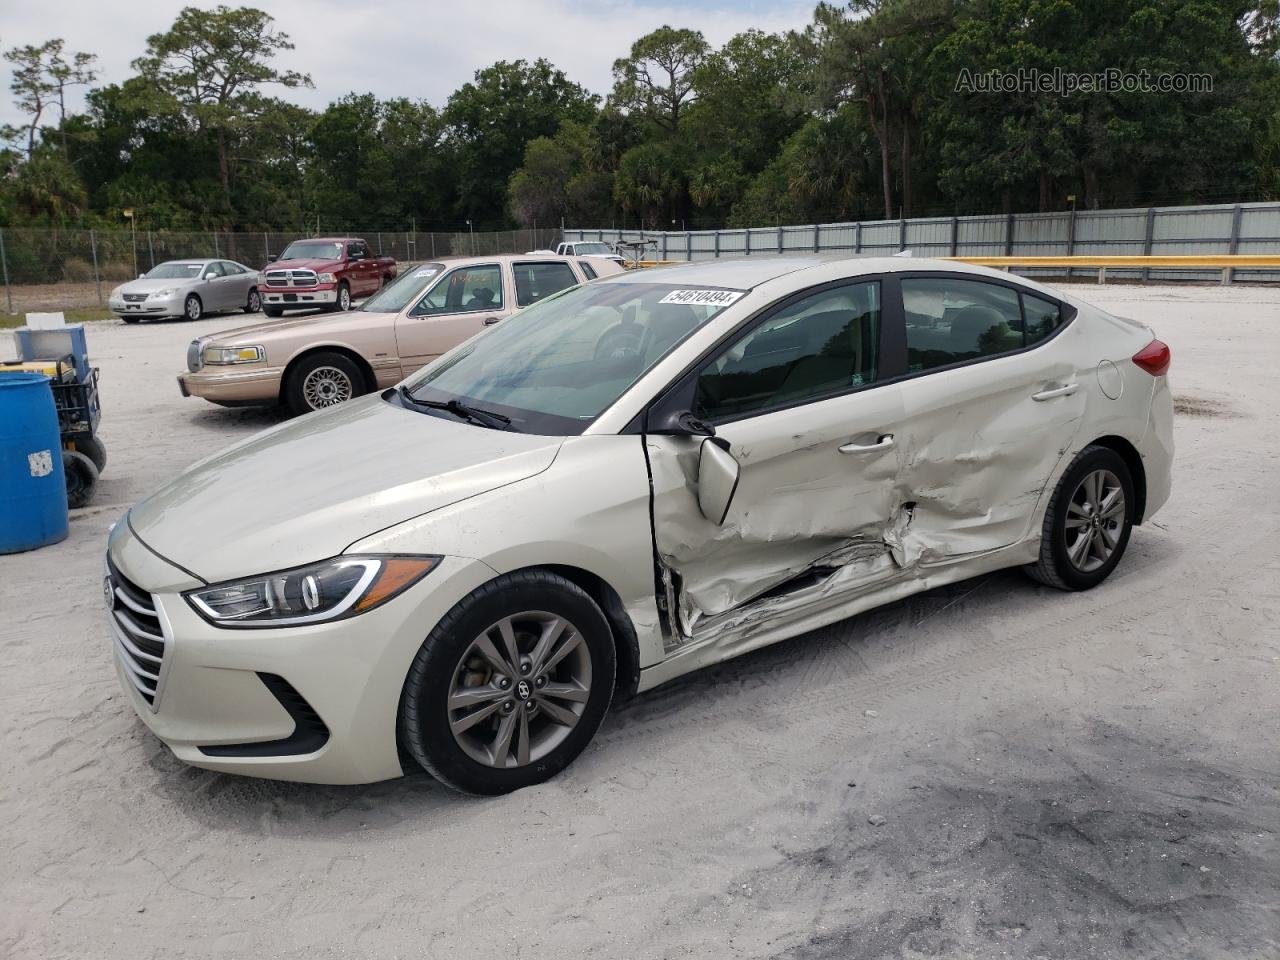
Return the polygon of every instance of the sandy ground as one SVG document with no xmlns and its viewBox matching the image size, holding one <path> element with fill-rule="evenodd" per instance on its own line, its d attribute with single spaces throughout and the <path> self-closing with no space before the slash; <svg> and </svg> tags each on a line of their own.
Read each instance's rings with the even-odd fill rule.
<svg viewBox="0 0 1280 960">
<path fill-rule="evenodd" d="M 1073 288 L 1107 308 L 1151 322 L 1174 349 L 1173 384 L 1181 400 L 1174 500 L 1135 535 L 1123 564 L 1106 584 L 1089 594 L 1065 595 L 1006 572 L 929 593 L 663 687 L 616 709 L 589 750 L 556 781 L 500 799 L 458 797 L 421 775 L 369 787 L 325 788 L 235 778 L 184 768 L 146 731 L 118 692 L 101 613 L 99 574 L 106 527 L 123 509 L 207 451 L 275 420 L 270 412 L 226 411 L 179 397 L 174 379 L 190 337 L 230 324 L 93 325 L 89 340 L 101 367 L 109 464 L 96 504 L 73 519 L 70 540 L 32 554 L 0 558 L 0 955 L 7 957 L 765 957 L 1262 958 L 1280 955 L 1280 329 L 1280 292 L 1246 288 Z"/>
</svg>

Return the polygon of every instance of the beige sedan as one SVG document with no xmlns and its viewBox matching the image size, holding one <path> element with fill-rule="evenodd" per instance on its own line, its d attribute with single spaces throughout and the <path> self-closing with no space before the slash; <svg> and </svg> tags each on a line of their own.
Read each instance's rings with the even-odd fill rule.
<svg viewBox="0 0 1280 960">
<path fill-rule="evenodd" d="M 353 312 L 301 317 L 235 329 L 192 341 L 187 352 L 187 371 L 178 377 L 180 392 L 226 406 L 286 404 L 297 414 L 323 408 L 396 383 L 431 360 L 524 307 L 577 284 L 621 272 L 622 268 L 609 261 L 539 255 L 506 255 L 424 263 L 409 268 Z"/>
</svg>

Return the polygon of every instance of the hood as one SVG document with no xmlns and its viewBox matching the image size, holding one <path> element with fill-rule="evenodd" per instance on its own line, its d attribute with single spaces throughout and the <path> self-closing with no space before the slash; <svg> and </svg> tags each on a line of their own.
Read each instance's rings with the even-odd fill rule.
<svg viewBox="0 0 1280 960">
<path fill-rule="evenodd" d="M 168 279 L 139 279 L 126 282 L 120 285 L 117 289 L 122 293 L 149 293 L 164 289 L 179 288 L 197 282 L 201 279 L 199 275 L 195 277 Z"/>
<path fill-rule="evenodd" d="M 326 327 L 340 328 L 346 333 L 350 333 L 353 318 L 360 316 L 360 310 L 334 314 L 305 315 L 253 324 L 222 331 L 200 338 L 204 344 L 231 345 L 246 343 L 263 343 L 265 338 L 269 339 L 278 332 L 295 330 L 301 328 L 322 334 Z M 386 316 L 381 314 L 367 316 Z"/>
<path fill-rule="evenodd" d="M 279 269 L 289 270 L 294 269 L 310 269 L 319 272 L 329 272 L 343 265 L 343 261 L 332 259 L 322 259 L 306 258 L 304 259 L 276 260 L 267 264 L 262 268 L 262 272 Z"/>
<path fill-rule="evenodd" d="M 282 424 L 199 462 L 129 512 L 129 523 L 137 536 L 162 557 L 210 582 L 275 571 L 339 555 L 352 543 L 389 526 L 540 473 L 550 466 L 563 439 L 491 430 L 400 408 L 372 395 Z"/>
</svg>

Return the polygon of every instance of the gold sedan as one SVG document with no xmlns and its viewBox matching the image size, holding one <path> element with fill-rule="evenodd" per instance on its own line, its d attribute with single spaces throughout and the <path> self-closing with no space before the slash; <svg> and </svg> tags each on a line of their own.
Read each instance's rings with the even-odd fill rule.
<svg viewBox="0 0 1280 960">
<path fill-rule="evenodd" d="M 622 268 L 608 260 L 530 255 L 504 255 L 422 263 L 408 269 L 352 312 L 285 319 L 227 331 L 194 340 L 187 350 L 187 370 L 177 377 L 182 395 L 200 397 L 225 406 L 286 404 L 295 414 L 320 409 L 396 383 L 431 360 L 523 308 L 570 286 L 620 272 Z"/>
</svg>

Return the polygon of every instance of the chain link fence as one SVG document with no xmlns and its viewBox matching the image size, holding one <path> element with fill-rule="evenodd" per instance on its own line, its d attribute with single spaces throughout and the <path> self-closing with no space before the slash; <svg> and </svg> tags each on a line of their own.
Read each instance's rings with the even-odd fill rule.
<svg viewBox="0 0 1280 960">
<path fill-rule="evenodd" d="M 64 310 L 104 305 L 112 287 L 135 277 L 168 259 L 215 258 L 238 261 L 257 270 L 302 236 L 295 232 L 187 232 L 160 230 L 115 231 L 70 229 L 0 228 L 0 261 L 5 289 L 3 307 L 10 313 L 41 309 Z M 561 236 L 558 228 L 488 232 L 351 231 L 341 235 L 365 238 L 374 252 L 407 263 L 462 256 L 528 252 L 555 246 Z"/>
</svg>

